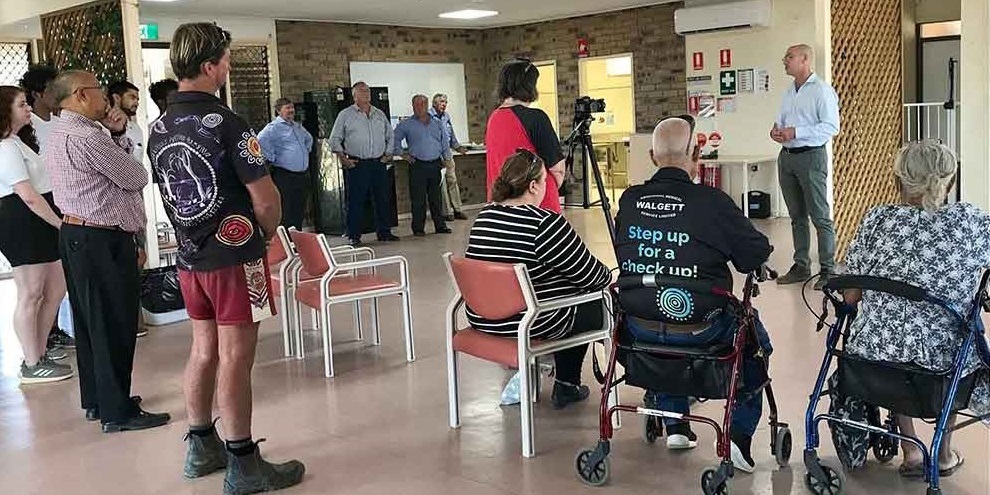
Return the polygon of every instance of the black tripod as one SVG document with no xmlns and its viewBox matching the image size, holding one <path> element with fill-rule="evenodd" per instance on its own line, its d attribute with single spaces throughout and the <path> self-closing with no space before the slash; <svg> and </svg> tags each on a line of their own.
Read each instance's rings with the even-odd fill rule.
<svg viewBox="0 0 990 495">
<path fill-rule="evenodd" d="M 568 152 L 565 159 L 568 172 L 573 177 L 574 156 L 575 148 L 580 143 L 582 150 L 582 185 L 583 197 L 581 203 L 571 204 L 565 204 L 565 206 L 579 206 L 585 209 L 601 204 L 611 240 L 615 238 L 615 227 L 607 194 L 604 186 L 596 156 L 593 149 L 590 127 L 593 117 L 589 114 L 576 114 L 574 121 L 574 129 L 565 141 L 568 145 Z M 588 166 L 589 162 L 591 166 L 591 171 L 596 184 L 600 200 L 590 202 L 590 186 L 588 178 Z"/>
</svg>

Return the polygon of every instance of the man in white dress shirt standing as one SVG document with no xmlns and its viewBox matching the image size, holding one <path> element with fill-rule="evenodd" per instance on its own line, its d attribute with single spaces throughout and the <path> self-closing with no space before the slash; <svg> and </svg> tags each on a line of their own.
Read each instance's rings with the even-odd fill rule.
<svg viewBox="0 0 990 495">
<path fill-rule="evenodd" d="M 802 44 L 789 47 L 783 60 L 786 71 L 794 80 L 785 94 L 779 115 L 770 132 L 771 139 L 782 145 L 778 160 L 778 175 L 783 196 L 791 221 L 794 246 L 794 264 L 785 275 L 777 279 L 778 284 L 802 283 L 811 277 L 809 216 L 817 231 L 818 251 L 821 276 L 814 288 L 819 291 L 834 271 L 835 231 L 830 211 L 828 192 L 828 155 L 825 146 L 839 130 L 839 102 L 835 90 L 826 82 L 813 73 L 814 53 L 810 46 Z"/>
</svg>

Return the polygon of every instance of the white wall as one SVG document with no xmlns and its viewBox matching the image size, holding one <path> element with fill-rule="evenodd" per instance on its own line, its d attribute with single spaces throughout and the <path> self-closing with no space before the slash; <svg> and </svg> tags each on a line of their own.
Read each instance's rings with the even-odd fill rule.
<svg viewBox="0 0 990 495">
<path fill-rule="evenodd" d="M 235 16 L 222 16 L 216 17 L 194 16 L 185 17 L 166 15 L 158 15 L 152 12 L 141 11 L 140 18 L 140 23 L 157 23 L 159 27 L 159 41 L 165 42 L 170 41 L 175 30 L 179 25 L 189 22 L 213 22 L 231 33 L 234 43 L 267 43 L 274 39 L 275 33 L 274 19 L 270 18 Z"/>
<path fill-rule="evenodd" d="M 766 69 L 770 75 L 770 90 L 767 94 L 758 92 L 736 95 L 736 113 L 722 113 L 717 116 L 717 126 L 724 139 L 719 151 L 720 155 L 776 155 L 781 147 L 769 138 L 769 131 L 777 116 L 782 96 L 792 79 L 784 72 L 782 58 L 789 46 L 804 43 L 814 46 L 817 54 L 816 73 L 830 81 L 830 19 L 828 15 L 828 0 L 774 0 L 773 5 L 773 21 L 770 27 L 687 35 L 685 41 L 686 76 L 712 75 L 711 92 L 718 93 L 719 50 L 727 48 L 732 50 L 732 69 Z M 778 189 L 773 172 L 766 167 L 751 176 L 751 188 L 773 193 Z M 727 191 L 738 202 L 742 193 L 742 177 L 731 177 L 731 191 Z M 692 66 L 692 54 L 699 51 L 704 53 L 705 70 L 695 71 Z M 777 213 L 787 215 L 778 194 L 773 207 Z"/>
<path fill-rule="evenodd" d="M 907 2 L 913 1 L 917 2 L 916 9 L 917 22 L 921 23 L 945 21 L 953 21 L 961 19 L 961 0 L 903 0 Z"/>
<path fill-rule="evenodd" d="M 990 133 L 990 112 L 986 111 L 990 103 L 990 33 L 990 7 L 985 0 L 963 0 L 962 11 L 966 13 L 966 21 L 962 23 L 962 35 L 961 60 L 965 61 L 960 73 L 961 78 L 960 110 L 961 128 L 967 131 L 960 133 L 960 147 L 962 199 L 975 204 L 985 209 L 990 209 L 990 169 L 986 166 L 990 160 L 990 142 L 987 138 Z"/>
</svg>

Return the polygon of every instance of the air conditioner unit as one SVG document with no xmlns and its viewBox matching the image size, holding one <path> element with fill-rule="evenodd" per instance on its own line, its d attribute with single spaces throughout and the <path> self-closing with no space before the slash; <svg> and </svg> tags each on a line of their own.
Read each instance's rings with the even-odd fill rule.
<svg viewBox="0 0 990 495">
<path fill-rule="evenodd" d="M 734 29 L 770 26 L 772 21 L 772 7 L 771 0 L 744 0 L 733 2 L 677 9 L 675 13 L 675 31 L 680 35 Z"/>
</svg>

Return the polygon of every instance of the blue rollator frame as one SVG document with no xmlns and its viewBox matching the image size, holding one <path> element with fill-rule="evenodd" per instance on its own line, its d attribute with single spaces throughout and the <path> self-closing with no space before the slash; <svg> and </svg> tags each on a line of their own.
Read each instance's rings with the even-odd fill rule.
<svg viewBox="0 0 990 495">
<path fill-rule="evenodd" d="M 843 276 L 832 279 L 825 285 L 826 310 L 821 322 L 827 317 L 827 303 L 835 307 L 836 320 L 829 329 L 826 341 L 826 350 L 805 417 L 806 443 L 804 461 L 807 471 L 805 479 L 807 487 L 817 495 L 841 495 L 844 490 L 844 481 L 839 471 L 823 464 L 816 453 L 820 443 L 818 427 L 821 422 L 826 421 L 869 432 L 873 436 L 910 442 L 918 447 L 924 456 L 929 495 L 941 495 L 938 458 L 948 426 L 949 417 L 959 411 L 957 396 L 968 356 L 975 344 L 984 368 L 990 369 L 990 351 L 983 336 L 984 329 L 980 316 L 982 310 L 990 311 L 990 301 L 987 294 L 987 286 L 990 275 L 988 271 L 983 274 L 971 311 L 964 316 L 947 302 L 923 289 L 905 283 L 882 278 L 863 276 Z M 826 382 L 832 361 L 844 355 L 837 347 L 841 339 L 844 349 L 850 325 L 857 311 L 856 307 L 845 303 L 840 290 L 857 289 L 886 293 L 918 302 L 925 302 L 938 307 L 952 316 L 966 335 L 952 367 L 940 374 L 951 377 L 947 392 L 941 402 L 941 409 L 938 414 L 931 449 L 920 439 L 899 434 L 891 421 L 885 428 L 832 415 L 816 413 Z M 971 419 L 953 427 L 953 431 L 986 419 L 958 412 Z M 869 404 L 869 397 L 860 398 Z M 882 366 L 889 364 L 873 362 Z"/>
</svg>

